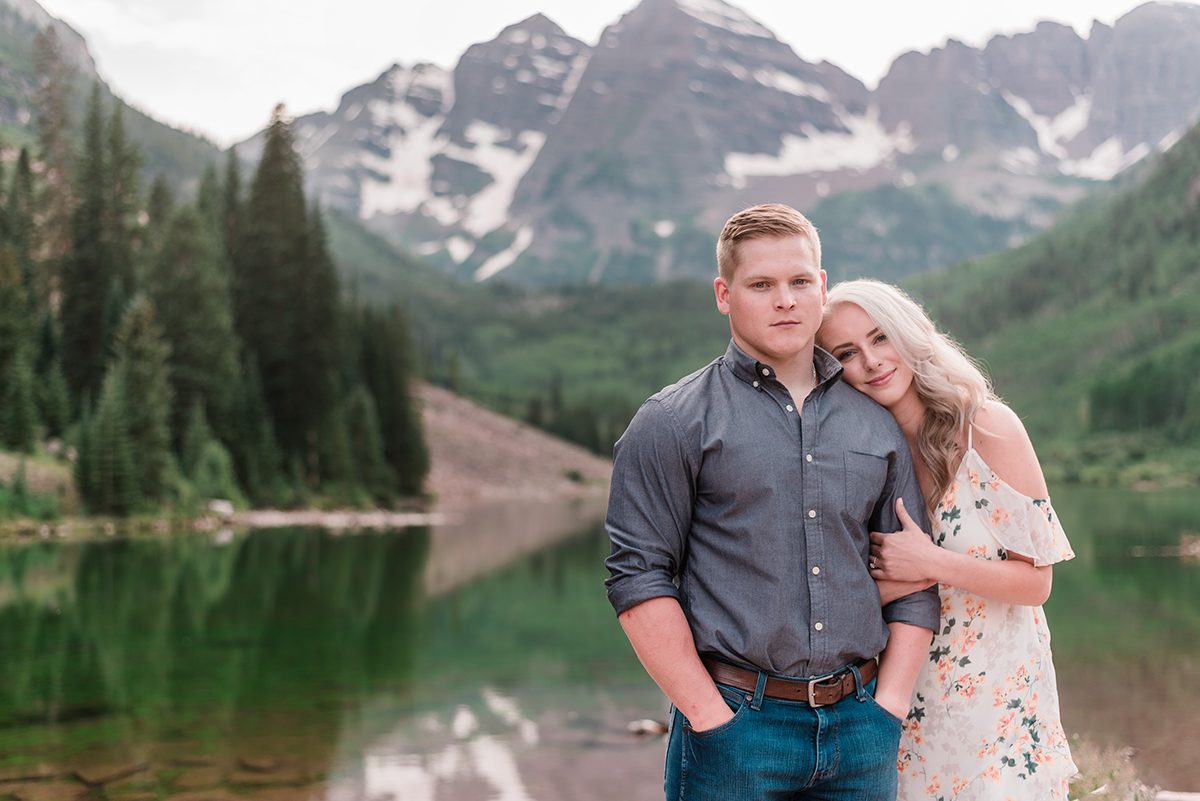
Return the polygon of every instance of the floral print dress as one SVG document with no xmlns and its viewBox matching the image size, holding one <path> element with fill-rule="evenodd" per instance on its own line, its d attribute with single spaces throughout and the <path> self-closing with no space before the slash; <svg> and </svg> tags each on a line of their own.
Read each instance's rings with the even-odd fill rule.
<svg viewBox="0 0 1200 801">
<path fill-rule="evenodd" d="M 1076 771 L 1060 719 L 1056 679 L 1051 657 L 1050 636 L 1042 608 L 997 602 L 945 584 L 939 586 L 941 601 L 941 630 L 935 633 L 928 660 L 917 681 L 899 748 L 899 801 L 986 801 L 1067 799 L 1068 780 Z M 1039 566 L 1071 559 L 1074 555 L 1048 499 L 1030 499 L 1000 480 L 970 443 L 952 485 L 933 512 L 933 535 L 939 546 L 982 559 L 1007 559 L 1008 550 L 1029 557 Z"/>
</svg>

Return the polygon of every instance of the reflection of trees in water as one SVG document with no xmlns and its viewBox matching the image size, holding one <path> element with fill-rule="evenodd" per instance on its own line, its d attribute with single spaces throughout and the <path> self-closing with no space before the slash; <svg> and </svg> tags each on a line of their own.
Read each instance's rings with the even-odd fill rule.
<svg viewBox="0 0 1200 801">
<path fill-rule="evenodd" d="M 1178 558 L 1138 558 L 1131 555 L 1137 549 L 1177 546 L 1183 533 L 1200 528 L 1200 502 L 1191 491 L 1144 493 L 1116 489 L 1071 487 L 1054 490 L 1054 506 L 1076 553 L 1076 559 L 1054 568 L 1054 586 L 1047 607 L 1057 662 L 1064 658 L 1127 662 L 1152 652 L 1160 659 L 1174 656 L 1200 658 L 1200 582 L 1196 582 L 1196 566 Z"/>
<path fill-rule="evenodd" d="M 126 728 L 115 737 L 153 737 L 183 722 L 202 720 L 225 736 L 249 727 L 264 708 L 295 708 L 320 713 L 319 699 L 354 700 L 379 687 L 406 683 L 412 669 L 414 625 L 430 532 L 422 529 L 387 535 L 337 536 L 318 530 L 259 531 L 220 548 L 198 537 L 38 546 L 0 552 L 0 710 L 0 728 L 117 711 Z"/>
</svg>

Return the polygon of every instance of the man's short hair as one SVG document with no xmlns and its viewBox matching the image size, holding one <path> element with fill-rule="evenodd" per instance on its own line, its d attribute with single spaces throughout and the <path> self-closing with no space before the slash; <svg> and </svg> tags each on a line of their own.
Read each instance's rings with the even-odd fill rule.
<svg viewBox="0 0 1200 801">
<path fill-rule="evenodd" d="M 731 281 L 737 265 L 737 247 L 740 242 L 752 239 L 775 237 L 802 236 L 810 243 L 818 269 L 821 265 L 821 246 L 817 229 L 805 216 L 795 209 L 784 204 L 770 203 L 757 205 L 743 210 L 733 215 L 725 224 L 717 242 L 716 255 L 719 274 L 727 283 Z"/>
</svg>

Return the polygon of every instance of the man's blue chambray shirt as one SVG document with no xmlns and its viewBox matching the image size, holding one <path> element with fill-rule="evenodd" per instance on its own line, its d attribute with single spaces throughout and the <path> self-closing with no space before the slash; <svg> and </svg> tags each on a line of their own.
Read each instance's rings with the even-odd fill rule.
<svg viewBox="0 0 1200 801">
<path fill-rule="evenodd" d="M 616 445 L 606 526 L 613 546 L 608 561 L 607 596 L 618 613 L 660 595 L 678 599 L 690 624 L 698 651 L 783 676 L 815 676 L 879 653 L 887 643 L 887 622 L 902 622 L 936 630 L 940 608 L 936 587 L 901 598 L 881 609 L 879 592 L 868 572 L 869 532 L 900 529 L 893 502 L 900 496 L 914 519 L 928 532 L 927 518 L 907 443 L 890 413 L 840 380 L 842 366 L 827 352 L 816 349 L 817 385 L 797 415 L 792 398 L 770 367 L 751 358 L 731 342 L 726 353 L 704 368 L 655 394 L 643 404 Z"/>
</svg>

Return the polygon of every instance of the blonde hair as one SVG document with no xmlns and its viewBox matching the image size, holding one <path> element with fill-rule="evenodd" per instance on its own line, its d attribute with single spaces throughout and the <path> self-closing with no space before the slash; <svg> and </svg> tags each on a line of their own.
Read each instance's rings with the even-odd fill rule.
<svg viewBox="0 0 1200 801">
<path fill-rule="evenodd" d="M 855 304 L 868 314 L 913 372 L 916 390 L 925 410 L 917 435 L 917 451 L 934 478 L 935 492 L 925 500 L 931 513 L 950 486 L 959 461 L 961 435 L 984 404 L 990 400 L 998 400 L 984 371 L 953 339 L 938 330 L 923 308 L 902 290 L 892 285 L 868 278 L 837 283 L 830 291 L 823 318 L 827 320 L 840 305 Z"/>
<path fill-rule="evenodd" d="M 716 256 L 719 275 L 728 283 L 732 280 L 737 264 L 737 246 L 740 242 L 751 239 L 774 237 L 801 236 L 809 242 L 818 270 L 821 264 L 821 249 L 819 236 L 816 227 L 805 216 L 795 209 L 783 204 L 772 203 L 757 205 L 743 210 L 730 217 L 723 227 L 717 243 Z"/>
</svg>

